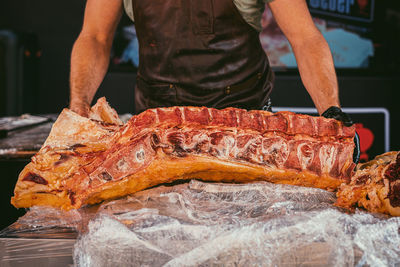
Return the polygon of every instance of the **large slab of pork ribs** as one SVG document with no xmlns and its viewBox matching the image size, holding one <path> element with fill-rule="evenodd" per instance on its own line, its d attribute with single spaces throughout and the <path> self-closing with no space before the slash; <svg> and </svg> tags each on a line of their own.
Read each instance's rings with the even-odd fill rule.
<svg viewBox="0 0 400 267">
<path fill-rule="evenodd" d="M 221 110 L 203 107 L 175 107 L 151 109 L 133 117 L 124 125 L 120 120 L 117 114 L 102 97 L 91 109 L 89 118 L 82 117 L 65 108 L 53 126 L 48 138 L 40 150 L 20 174 L 15 189 L 11 202 L 16 207 L 30 207 L 36 205 L 48 205 L 64 209 L 79 208 L 84 205 L 98 203 L 104 200 L 121 197 L 150 187 L 179 180 L 192 179 L 221 182 L 248 182 L 262 180 L 271 182 L 313 187 L 334 191 L 342 184 L 349 184 L 354 173 L 355 165 L 352 161 L 354 143 L 355 127 L 346 127 L 336 120 L 284 112 L 249 111 L 233 108 L 228 108 Z"/>
</svg>

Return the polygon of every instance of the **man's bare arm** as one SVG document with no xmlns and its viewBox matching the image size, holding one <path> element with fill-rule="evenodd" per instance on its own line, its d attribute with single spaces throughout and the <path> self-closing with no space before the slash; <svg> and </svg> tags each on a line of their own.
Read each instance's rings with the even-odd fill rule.
<svg viewBox="0 0 400 267">
<path fill-rule="evenodd" d="M 122 14 L 123 10 L 123 5 L 122 0 L 88 0 L 86 6 L 83 27 L 79 36 L 74 44 L 71 56 L 70 89 L 70 109 L 83 116 L 87 116 L 93 98 L 107 71 L 109 63 L 110 52 L 114 34 Z"/>
<path fill-rule="evenodd" d="M 340 107 L 338 92 L 338 85 L 331 52 L 326 41 L 313 22 L 307 6 L 305 0 L 275 0 L 270 3 L 269 6 L 279 26 L 289 41 L 291 45 L 295 55 L 301 77 L 303 83 L 311 97 L 317 109 L 320 114 L 330 107 L 335 106 Z"/>
</svg>

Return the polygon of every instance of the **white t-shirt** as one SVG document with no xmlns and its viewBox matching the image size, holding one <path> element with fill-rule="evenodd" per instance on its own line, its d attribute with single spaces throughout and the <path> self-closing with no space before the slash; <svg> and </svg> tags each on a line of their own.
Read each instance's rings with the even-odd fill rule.
<svg viewBox="0 0 400 267">
<path fill-rule="evenodd" d="M 262 30 L 261 22 L 261 18 L 265 8 L 265 4 L 274 0 L 232 0 L 235 5 L 242 16 L 246 22 L 258 31 Z M 124 0 L 124 4 L 125 10 L 128 16 L 134 21 L 134 16 L 132 4 L 132 0 Z"/>
</svg>

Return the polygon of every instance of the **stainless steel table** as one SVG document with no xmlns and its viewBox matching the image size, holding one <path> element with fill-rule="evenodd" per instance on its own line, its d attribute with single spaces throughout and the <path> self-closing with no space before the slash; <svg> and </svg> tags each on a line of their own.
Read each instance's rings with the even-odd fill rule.
<svg viewBox="0 0 400 267">
<path fill-rule="evenodd" d="M 0 238 L 0 266 L 5 267 L 29 266 L 33 267 L 36 266 L 40 267 L 55 266 L 72 266 L 73 262 L 72 253 L 73 246 L 75 242 L 75 239 L 44 239 L 22 238 Z"/>
</svg>

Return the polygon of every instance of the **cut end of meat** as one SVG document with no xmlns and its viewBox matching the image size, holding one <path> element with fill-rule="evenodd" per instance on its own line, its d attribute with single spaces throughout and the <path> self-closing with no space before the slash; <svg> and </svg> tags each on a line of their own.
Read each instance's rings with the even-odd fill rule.
<svg viewBox="0 0 400 267">
<path fill-rule="evenodd" d="M 105 98 L 106 97 L 103 97 L 98 99 L 97 103 L 90 109 L 89 114 L 89 118 L 98 122 L 103 123 L 115 125 L 123 125 L 123 123 L 119 117 L 116 111 L 112 108 L 109 105 Z"/>
<path fill-rule="evenodd" d="M 354 144 L 355 127 L 346 127 L 336 120 L 284 112 L 249 111 L 233 108 L 228 108 L 221 110 L 203 107 L 175 107 L 151 109 L 133 117 L 123 126 L 116 113 L 102 97 L 91 110 L 89 118 L 84 118 L 67 109 L 61 113 L 44 145 L 20 174 L 12 201 L 15 207 L 29 207 L 33 205 L 48 205 L 69 209 L 127 195 L 159 184 L 171 182 L 182 179 L 200 179 L 206 181 L 229 182 L 247 182 L 258 180 L 303 186 L 316 187 L 333 191 L 342 183 L 349 182 L 355 166 L 352 160 Z"/>
<path fill-rule="evenodd" d="M 356 173 L 351 179 L 350 184 L 342 184 L 337 194 L 338 199 L 335 205 L 349 209 L 353 209 L 357 207 L 365 208 L 367 211 L 387 214 L 393 216 L 400 216 L 400 152 L 396 152 L 392 151 L 378 156 L 374 159 L 368 162 L 358 165 Z"/>
</svg>

